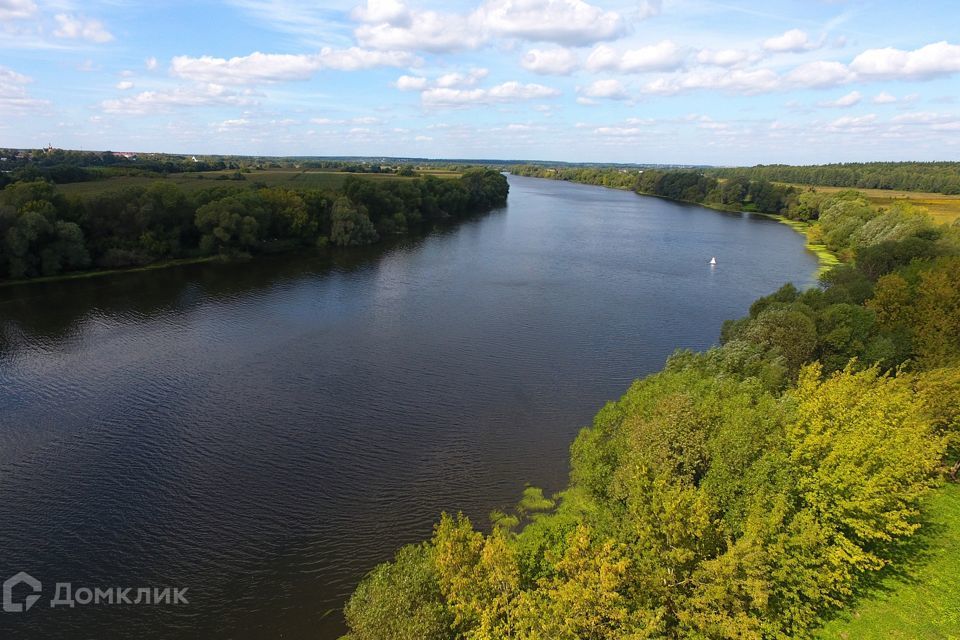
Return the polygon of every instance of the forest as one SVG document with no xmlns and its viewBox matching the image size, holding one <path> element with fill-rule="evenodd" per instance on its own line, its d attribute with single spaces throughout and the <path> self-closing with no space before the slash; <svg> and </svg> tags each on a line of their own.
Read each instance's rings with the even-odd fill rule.
<svg viewBox="0 0 960 640">
<path fill-rule="evenodd" d="M 363 245 L 420 228 L 422 224 L 457 219 L 505 205 L 509 189 L 504 175 L 488 168 L 467 169 L 457 178 L 442 179 L 432 176 L 376 180 L 350 174 L 339 189 L 296 189 L 247 183 L 239 171 L 232 179 L 242 182 L 241 187 L 218 184 L 191 192 L 159 179 L 147 186 L 96 189 L 85 197 L 64 195 L 52 181 L 27 176 L 0 189 L 0 281 L 54 276 L 74 271 L 134 267 L 165 261 L 213 256 L 233 256 L 329 245 L 344 247 Z M 46 170 L 31 166 L 29 173 Z M 93 171 L 83 167 L 74 167 L 79 171 Z"/>
<path fill-rule="evenodd" d="M 850 163 L 802 166 L 776 165 L 762 165 L 746 168 L 712 168 L 704 170 L 707 175 L 719 178 L 745 178 L 751 180 L 764 180 L 787 183 L 867 189 L 880 189 L 931 192 L 946 194 L 960 194 L 960 162 L 934 162 L 922 163 L 900 162 L 891 163 L 875 162 L 871 163 Z"/>
<path fill-rule="evenodd" d="M 733 196 L 803 217 L 844 260 L 805 292 L 789 285 L 753 303 L 746 317 L 724 323 L 718 346 L 704 352 L 678 351 L 659 372 L 635 382 L 620 400 L 605 405 L 571 445 L 569 486 L 552 496 L 528 486 L 513 509 L 491 512 L 489 522 L 474 523 L 462 514 L 440 514 L 431 539 L 404 547 L 365 577 L 345 607 L 349 640 L 429 639 L 752 639 L 813 637 L 824 620 L 849 606 L 883 569 L 903 562 L 923 521 L 925 497 L 945 482 L 957 482 L 960 456 L 960 227 L 935 226 L 921 210 L 877 209 L 854 191 L 812 196 L 768 189 L 748 181 Z M 642 176 L 600 171 L 594 177 L 695 199 L 718 193 L 714 179 L 691 172 Z"/>
</svg>

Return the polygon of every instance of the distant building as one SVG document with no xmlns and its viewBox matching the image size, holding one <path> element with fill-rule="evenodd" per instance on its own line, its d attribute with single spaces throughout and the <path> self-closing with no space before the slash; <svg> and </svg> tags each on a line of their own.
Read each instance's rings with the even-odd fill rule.
<svg viewBox="0 0 960 640">
<path fill-rule="evenodd" d="M 130 160 L 136 160 L 138 155 L 134 152 L 114 152 L 114 155 L 118 156 L 123 157 Z"/>
</svg>

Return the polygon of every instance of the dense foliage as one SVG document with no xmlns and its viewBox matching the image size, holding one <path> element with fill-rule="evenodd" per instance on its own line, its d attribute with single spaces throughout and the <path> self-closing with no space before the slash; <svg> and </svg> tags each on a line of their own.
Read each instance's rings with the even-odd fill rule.
<svg viewBox="0 0 960 640">
<path fill-rule="evenodd" d="M 960 162 L 932 162 L 926 163 L 904 162 L 876 162 L 872 163 L 850 163 L 804 166 L 774 165 L 762 165 L 746 168 L 712 169 L 706 170 L 709 175 L 722 178 L 740 178 L 802 184 L 858 188 L 891 189 L 913 191 L 936 192 L 946 194 L 960 194 Z"/>
<path fill-rule="evenodd" d="M 494 512 L 486 534 L 463 515 L 442 514 L 430 540 L 401 549 L 393 562 L 382 564 L 364 579 L 345 608 L 350 640 L 429 639 L 639 639 L 643 638 L 750 639 L 809 637 L 828 613 L 846 605 L 871 576 L 894 561 L 921 522 L 922 497 L 945 476 L 960 470 L 960 229 L 934 228 L 917 210 L 865 211 L 858 194 L 850 193 L 806 203 L 816 209 L 819 231 L 836 247 L 850 251 L 850 262 L 825 274 L 820 287 L 801 292 L 790 284 L 752 304 L 748 317 L 725 324 L 719 346 L 702 353 L 676 352 L 661 372 L 636 382 L 619 401 L 605 405 L 572 445 L 569 488 L 550 498 L 529 486 L 513 513 Z M 715 189 L 693 172 L 653 179 L 687 197 Z"/>
<path fill-rule="evenodd" d="M 470 169 L 454 180 L 432 177 L 375 181 L 355 176 L 347 177 L 341 192 L 258 187 L 254 183 L 241 188 L 214 187 L 188 194 L 170 182 L 158 181 L 149 186 L 99 191 L 85 198 L 65 198 L 52 183 L 40 180 L 13 182 L 0 191 L 0 280 L 49 276 L 90 267 L 105 268 L 142 265 L 161 260 L 268 251 L 330 243 L 340 246 L 366 245 L 386 236 L 405 232 L 429 221 L 460 217 L 504 205 L 509 187 L 503 175 L 490 169 Z"/>
<path fill-rule="evenodd" d="M 644 170 L 587 168 L 553 168 L 534 165 L 523 165 L 510 169 L 519 175 L 557 179 L 633 190 L 639 193 L 730 209 L 778 214 L 786 214 L 796 200 L 798 192 L 795 188 L 774 184 L 766 180 L 751 180 L 739 178 L 724 181 L 705 175 L 703 171 L 648 169 Z"/>
</svg>

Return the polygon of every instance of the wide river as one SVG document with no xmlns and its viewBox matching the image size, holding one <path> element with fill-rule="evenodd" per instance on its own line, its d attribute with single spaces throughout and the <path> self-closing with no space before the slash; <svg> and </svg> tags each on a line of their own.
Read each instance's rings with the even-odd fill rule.
<svg viewBox="0 0 960 640">
<path fill-rule="evenodd" d="M 765 217 L 723 213 L 616 190 L 511 176 L 509 207 L 417 239 L 340 255 L 292 255 L 0 289 L 0 581 L 23 570 L 42 582 L 39 601 L 28 612 L 0 614 L 0 638 L 336 638 L 343 629 L 341 606 L 361 576 L 403 544 L 427 537 L 440 512 L 462 510 L 485 528 L 489 511 L 514 504 L 527 482 L 554 491 L 566 484 L 568 445 L 604 402 L 620 397 L 632 380 L 658 369 L 676 348 L 704 349 L 716 342 L 722 320 L 744 315 L 751 301 L 788 281 L 809 286 L 817 265 L 798 233 Z M 51 605 L 58 581 L 79 589 L 141 588 L 187 588 L 187 604 Z M 20 604 L 33 590 L 23 583 L 12 591 Z"/>
</svg>

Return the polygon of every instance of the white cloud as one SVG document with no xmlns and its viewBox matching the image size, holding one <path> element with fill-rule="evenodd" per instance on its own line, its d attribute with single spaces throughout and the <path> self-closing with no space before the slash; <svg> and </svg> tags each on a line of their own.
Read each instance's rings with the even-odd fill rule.
<svg viewBox="0 0 960 640">
<path fill-rule="evenodd" d="M 366 5 L 355 8 L 351 15 L 356 20 L 369 23 L 386 23 L 405 26 L 410 23 L 411 15 L 405 4 L 396 0 L 367 0 Z"/>
<path fill-rule="evenodd" d="M 428 82 L 427 78 L 418 76 L 402 75 L 394 82 L 394 86 L 401 91 L 421 91 L 427 88 Z"/>
<path fill-rule="evenodd" d="M 431 88 L 421 93 L 423 104 L 430 106 L 468 106 L 554 97 L 560 94 L 558 90 L 536 83 L 523 84 L 515 81 L 500 84 L 488 89 L 479 88 L 469 89 L 459 89 L 440 87 Z"/>
<path fill-rule="evenodd" d="M 473 15 L 474 19 L 487 30 L 497 35 L 536 41 L 543 41 L 566 45 L 582 46 L 616 38 L 624 34 L 626 30 L 626 22 L 617 12 L 604 10 L 581 0 L 487 0 Z"/>
<path fill-rule="evenodd" d="M 881 91 L 880 93 L 873 97 L 872 102 L 875 104 L 889 104 L 897 102 L 897 97 L 885 91 Z"/>
<path fill-rule="evenodd" d="M 0 20 L 10 20 L 27 18 L 32 16 L 37 11 L 37 4 L 31 0 L 0 0 Z"/>
<path fill-rule="evenodd" d="M 418 63 L 418 59 L 406 52 L 371 51 L 353 47 L 348 49 L 324 49 L 318 54 L 268 54 L 257 52 L 244 56 L 227 59 L 208 56 L 197 57 L 179 56 L 173 58 L 170 69 L 172 75 L 196 81 L 225 84 L 248 84 L 303 80 L 309 79 L 319 69 L 351 71 L 381 66 L 408 66 Z"/>
<path fill-rule="evenodd" d="M 484 37 L 467 17 L 456 14 L 440 13 L 432 11 L 409 12 L 409 20 L 395 21 L 383 20 L 383 11 L 369 9 L 369 3 L 366 12 L 366 16 L 382 18 L 377 22 L 368 21 L 358 27 L 354 33 L 361 45 L 382 50 L 417 50 L 433 52 L 446 52 L 476 48 L 484 41 Z"/>
<path fill-rule="evenodd" d="M 31 78 L 6 67 L 0 65 L 0 113 L 9 112 L 19 112 L 45 105 L 45 101 L 37 100 L 30 97 L 25 86 L 32 82 Z"/>
<path fill-rule="evenodd" d="M 697 69 L 686 73 L 658 78 L 646 84 L 643 89 L 646 93 L 672 95 L 691 90 L 705 89 L 710 90 L 719 90 L 750 95 L 774 91 L 780 87 L 781 80 L 777 73 L 769 69 L 736 70 Z"/>
<path fill-rule="evenodd" d="M 833 101 L 825 101 L 818 104 L 823 107 L 846 108 L 851 107 L 861 102 L 862 98 L 862 94 L 857 91 L 853 91 Z"/>
<path fill-rule="evenodd" d="M 433 140 L 433 138 L 429 136 L 422 135 L 418 135 L 416 136 L 415 136 L 414 140 L 418 142 L 428 142 Z"/>
<path fill-rule="evenodd" d="M 850 68 L 862 77 L 881 79 L 922 79 L 952 74 L 960 71 L 960 45 L 953 45 L 941 40 L 912 51 L 906 51 L 893 48 L 873 49 L 865 51 L 857 56 L 850 64 Z"/>
<path fill-rule="evenodd" d="M 773 52 L 797 52 L 804 51 L 816 48 L 818 45 L 811 43 L 808 36 L 804 31 L 797 29 L 791 29 L 778 36 L 767 39 L 763 43 L 763 48 L 768 51 Z"/>
<path fill-rule="evenodd" d="M 827 125 L 827 129 L 831 131 L 843 133 L 860 133 L 873 130 L 877 119 L 876 114 L 868 114 L 863 116 L 845 116 L 832 121 Z"/>
<path fill-rule="evenodd" d="M 735 66 L 747 60 L 750 56 L 748 51 L 740 49 L 723 49 L 719 50 L 703 49 L 697 53 L 697 61 L 701 64 L 725 67 Z"/>
<path fill-rule="evenodd" d="M 615 79 L 603 79 L 595 81 L 589 85 L 579 89 L 579 93 L 584 97 L 594 99 L 599 98 L 615 100 L 624 100 L 630 98 L 626 89 L 620 81 Z"/>
<path fill-rule="evenodd" d="M 637 127 L 612 127 L 606 126 L 593 129 L 594 134 L 605 136 L 622 137 L 632 137 L 644 133 L 644 129 Z"/>
<path fill-rule="evenodd" d="M 662 6 L 662 0 L 640 0 L 638 7 L 637 18 L 641 20 L 661 14 Z"/>
<path fill-rule="evenodd" d="M 832 61 L 816 61 L 801 65 L 792 70 L 786 77 L 787 88 L 811 88 L 835 86 L 853 81 L 857 77 L 843 63 Z"/>
<path fill-rule="evenodd" d="M 545 50 L 531 49 L 521 58 L 521 65 L 529 71 L 540 74 L 549 75 L 568 75 L 578 67 L 579 61 L 576 55 L 568 49 L 558 48 Z"/>
<path fill-rule="evenodd" d="M 591 53 L 587 60 L 586 67 L 594 71 L 610 70 L 625 73 L 635 73 L 653 71 L 664 71 L 678 69 L 683 65 L 686 54 L 682 48 L 669 40 L 664 40 L 656 44 L 620 52 L 607 45 L 598 45 Z"/>
<path fill-rule="evenodd" d="M 351 17 L 362 23 L 353 31 L 360 45 L 377 49 L 418 50 L 438 53 L 477 48 L 492 37 L 514 38 L 533 41 L 551 42 L 562 45 L 582 46 L 616 38 L 626 33 L 627 23 L 619 13 L 605 10 L 581 0 L 487 0 L 470 14 L 412 10 L 400 0 L 368 0 L 365 5 L 354 10 Z"/>
<path fill-rule="evenodd" d="M 472 70 L 465 74 L 455 72 L 442 75 L 435 80 L 435 86 L 440 87 L 459 87 L 474 86 L 481 80 L 486 77 L 489 73 L 487 69 L 479 68 Z"/>
<path fill-rule="evenodd" d="M 106 113 L 141 114 L 166 111 L 183 107 L 200 107 L 222 105 L 242 106 L 254 104 L 253 96 L 247 92 L 241 93 L 229 90 L 222 85 L 214 84 L 180 87 L 167 91 L 144 91 L 132 97 L 105 101 L 100 104 Z"/>
<path fill-rule="evenodd" d="M 130 81 L 122 81 L 116 84 L 116 88 L 119 90 L 129 90 L 134 88 L 134 83 Z"/>
<path fill-rule="evenodd" d="M 53 33 L 57 38 L 86 40 L 99 43 L 111 42 L 114 38 L 100 21 L 72 15 L 62 14 L 56 14 L 54 18 L 58 26 Z"/>
<path fill-rule="evenodd" d="M 148 57 L 145 62 L 145 66 L 147 70 L 156 70 L 158 67 L 158 61 L 156 57 Z"/>
</svg>

